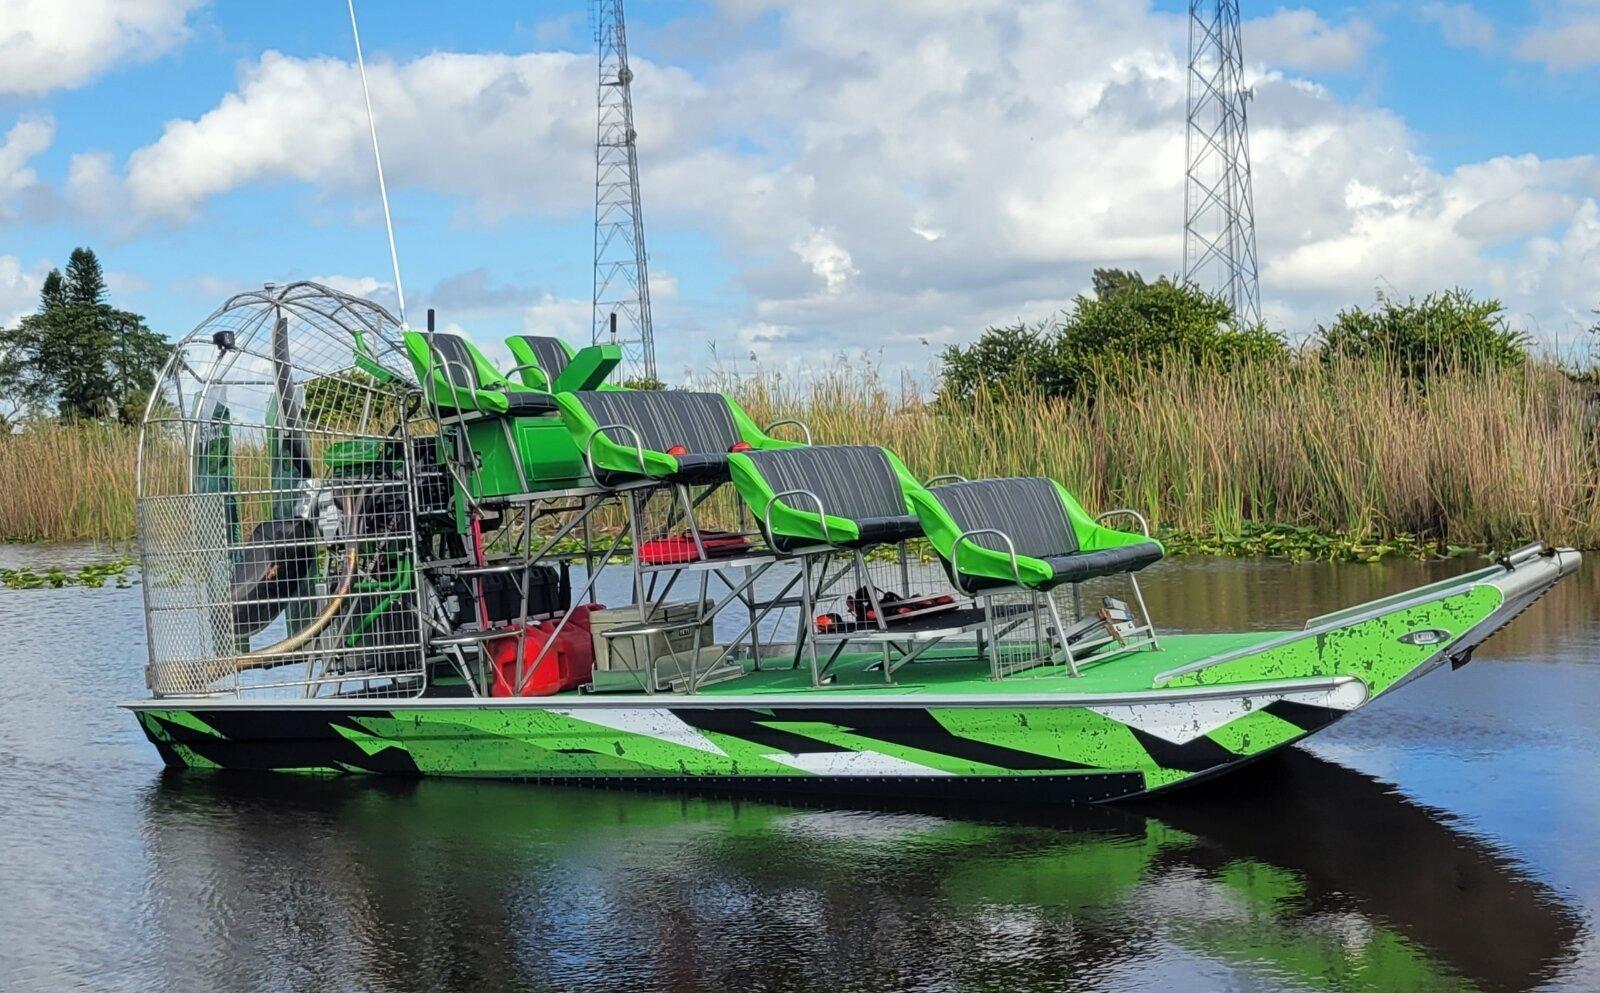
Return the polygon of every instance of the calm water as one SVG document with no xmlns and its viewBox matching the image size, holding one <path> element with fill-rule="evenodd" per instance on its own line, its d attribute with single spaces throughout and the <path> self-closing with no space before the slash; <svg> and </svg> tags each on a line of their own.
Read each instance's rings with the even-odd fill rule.
<svg viewBox="0 0 1600 993">
<path fill-rule="evenodd" d="M 1600 988 L 1595 912 L 1600 906 L 1600 621 L 1592 566 L 1486 645 L 1467 669 L 1437 673 L 1274 760 L 1159 803 L 1104 809 L 832 809 L 483 783 L 165 774 L 117 700 L 142 694 L 143 633 L 137 588 L 0 593 L 0 990 L 372 990 L 455 989 L 794 990 L 1592 990 Z M 1293 626 L 1306 616 L 1437 577 L 1465 564 L 1344 566 L 1182 561 L 1153 568 L 1145 588 L 1159 623 L 1189 629 Z M 38 553 L 0 548 L 5 565 Z"/>
</svg>

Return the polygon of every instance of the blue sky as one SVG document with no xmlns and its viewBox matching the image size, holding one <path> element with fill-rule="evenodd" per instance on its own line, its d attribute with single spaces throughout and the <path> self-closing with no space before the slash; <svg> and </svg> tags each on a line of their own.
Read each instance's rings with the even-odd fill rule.
<svg viewBox="0 0 1600 993">
<path fill-rule="evenodd" d="M 659 344 L 670 379 L 719 357 L 805 369 L 836 353 L 923 370 L 944 344 L 969 339 L 990 322 L 1044 317 L 1084 290 L 1095 264 L 1174 271 L 1180 243 L 1183 3 L 1112 0 L 1017 0 L 963 3 L 635 2 L 628 6 Z M 0 0 L 0 191 L 0 322 L 31 307 L 41 275 L 79 243 L 96 247 L 112 274 L 116 298 L 166 333 L 182 334 L 232 291 L 266 280 L 323 277 L 392 303 L 393 296 L 342 1 Z M 1258 95 L 1251 109 L 1268 320 L 1298 336 L 1342 306 L 1461 284 L 1504 299 L 1514 319 L 1554 347 L 1571 350 L 1600 298 L 1600 168 L 1591 156 L 1600 5 L 1589 0 L 1536 3 L 1246 3 L 1246 52 Z M 413 320 L 426 305 L 486 343 L 523 328 L 583 336 L 590 290 L 593 65 L 584 3 L 365 1 L 360 6 Z"/>
</svg>

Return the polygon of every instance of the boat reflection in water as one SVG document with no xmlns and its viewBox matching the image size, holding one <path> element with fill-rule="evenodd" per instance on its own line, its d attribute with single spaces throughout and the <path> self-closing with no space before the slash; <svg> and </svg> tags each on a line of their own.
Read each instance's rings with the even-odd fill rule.
<svg viewBox="0 0 1600 993">
<path fill-rule="evenodd" d="M 1117 988 L 1168 983 L 1184 988 L 1529 990 L 1559 977 L 1587 936 L 1579 914 L 1492 849 L 1367 777 L 1291 749 L 1235 777 L 1161 801 L 1117 808 L 824 810 L 759 803 L 453 781 L 300 780 L 271 776 L 163 776 L 146 800 L 150 926 L 174 988 L 561 988 L 587 984 L 619 989 L 888 989 L 912 986 Z"/>
</svg>

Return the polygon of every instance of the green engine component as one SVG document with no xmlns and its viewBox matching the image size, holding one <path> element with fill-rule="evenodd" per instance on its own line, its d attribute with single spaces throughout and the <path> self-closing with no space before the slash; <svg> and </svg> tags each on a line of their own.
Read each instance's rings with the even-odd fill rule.
<svg viewBox="0 0 1600 993">
<path fill-rule="evenodd" d="M 403 471 L 404 460 L 395 443 L 371 438 L 362 438 L 336 442 L 327 446 L 323 458 L 327 477 L 341 479 L 377 477 Z"/>
<path fill-rule="evenodd" d="M 479 500 L 527 491 L 537 492 L 587 485 L 588 479 L 584 461 L 563 421 L 558 417 L 491 418 L 450 427 L 451 431 L 466 431 L 467 443 L 478 464 L 477 471 L 465 474 L 471 497 Z M 514 442 L 528 480 L 525 486 L 519 477 L 510 446 Z"/>
</svg>

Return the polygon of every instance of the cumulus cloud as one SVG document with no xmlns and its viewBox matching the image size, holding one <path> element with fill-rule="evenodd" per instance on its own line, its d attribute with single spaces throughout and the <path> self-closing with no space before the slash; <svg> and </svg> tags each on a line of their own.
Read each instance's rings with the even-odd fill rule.
<svg viewBox="0 0 1600 993">
<path fill-rule="evenodd" d="M 25 116 L 16 122 L 0 141 L 0 220 L 11 219 L 16 200 L 40 189 L 37 173 L 29 164 L 32 159 L 50 147 L 55 137 L 55 124 L 51 118 L 43 116 Z"/>
<path fill-rule="evenodd" d="M 11 327 L 24 316 L 37 311 L 43 280 L 50 268 L 49 263 L 41 261 L 29 266 L 24 265 L 20 259 L 13 255 L 2 255 L 0 259 L 0 327 Z"/>
<path fill-rule="evenodd" d="M 674 333 L 659 336 L 665 369 L 714 338 L 765 357 L 874 346 L 891 361 L 920 364 L 942 345 L 969 338 L 987 324 L 1048 316 L 1088 286 L 1093 266 L 1116 265 L 1169 274 L 1180 264 L 1185 89 L 1184 20 L 1126 0 L 970 0 L 965 3 L 725 0 L 718 6 L 719 57 L 697 73 L 641 60 L 636 90 L 645 201 L 652 229 L 689 228 L 710 234 L 734 267 L 731 303 L 674 302 Z M 1597 280 L 1588 240 L 1600 175 L 1593 160 L 1512 157 L 1441 171 L 1429 163 L 1402 119 L 1381 108 L 1344 103 L 1299 72 L 1356 66 L 1376 36 L 1359 20 L 1333 25 L 1296 9 L 1251 22 L 1252 145 L 1267 312 L 1293 332 L 1384 285 L 1414 294 L 1462 283 L 1500 294 L 1546 325 L 1587 309 Z M 593 73 L 588 56 L 551 52 L 518 56 L 443 53 L 371 66 L 391 189 L 442 191 L 484 223 L 518 210 L 567 219 L 585 216 L 592 191 Z M 68 187 L 82 205 L 151 223 L 182 223 L 202 216 L 210 200 L 247 185 L 299 184 L 333 210 L 371 201 L 370 156 L 355 70 L 347 61 L 268 54 L 242 69 L 237 90 L 194 120 L 181 120 L 123 161 L 88 153 L 74 160 Z M 587 338 L 589 303 L 467 272 L 435 286 L 458 303 L 520 311 L 528 329 Z"/>
<path fill-rule="evenodd" d="M 188 16 L 206 0 L 6 0 L 0 15 L 0 93 L 35 95 L 55 89 L 81 86 L 119 64 L 156 58 L 184 40 L 189 32 Z"/>
<path fill-rule="evenodd" d="M 860 274 L 854 266 L 850 254 L 836 243 L 829 235 L 820 231 L 812 231 L 808 236 L 793 243 L 790 248 L 812 271 L 821 280 L 826 293 L 837 294 L 845 289 L 851 277 Z"/>
<path fill-rule="evenodd" d="M 1244 52 L 1249 59 L 1264 61 L 1274 66 L 1305 71 L 1342 71 L 1355 68 L 1365 61 L 1370 48 L 1378 39 L 1378 32 L 1370 22 L 1358 18 L 1339 25 L 1331 25 L 1310 9 L 1280 9 L 1270 15 L 1245 21 L 1243 25 Z"/>
<path fill-rule="evenodd" d="M 1595 0 L 1555 0 L 1546 7 L 1538 23 L 1523 36 L 1516 46 L 1516 55 L 1525 60 L 1543 63 L 1549 69 L 1559 71 L 1579 69 L 1600 64 L 1600 3 Z"/>
<path fill-rule="evenodd" d="M 484 219 L 530 209 L 560 214 L 585 202 L 592 184 L 593 68 L 586 56 L 555 52 L 521 55 L 436 53 L 405 63 L 377 62 L 368 69 L 389 182 L 393 188 L 427 187 L 471 198 Z M 269 52 L 242 69 L 237 90 L 195 120 L 171 120 L 158 140 L 132 153 L 121 170 L 102 152 L 75 156 L 68 187 L 80 206 L 140 222 L 192 220 L 209 199 L 248 184 L 298 182 L 340 192 L 372 190 L 373 174 L 365 110 L 356 67 L 332 57 L 305 59 Z M 683 119 L 700 95 L 699 85 L 684 72 L 667 69 L 650 75 L 659 97 L 640 100 L 640 113 L 651 115 L 641 133 L 642 154 L 666 158 L 680 153 L 702 130 Z"/>
<path fill-rule="evenodd" d="M 575 344 L 587 343 L 591 333 L 592 303 L 589 299 L 562 298 L 548 292 L 542 294 L 524 309 L 522 320 L 523 328 L 531 333 L 561 337 Z"/>
<path fill-rule="evenodd" d="M 1435 2 L 1422 4 L 1418 9 L 1418 15 L 1425 22 L 1437 26 L 1444 41 L 1453 47 L 1474 49 L 1486 53 L 1494 52 L 1498 45 L 1497 32 L 1492 21 L 1469 3 L 1443 3 Z"/>
</svg>

